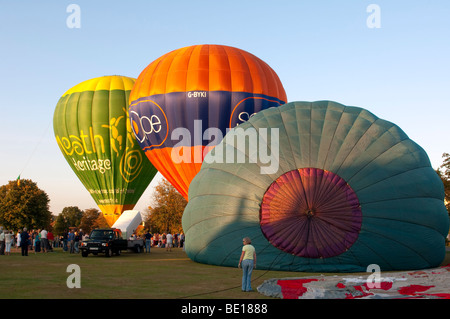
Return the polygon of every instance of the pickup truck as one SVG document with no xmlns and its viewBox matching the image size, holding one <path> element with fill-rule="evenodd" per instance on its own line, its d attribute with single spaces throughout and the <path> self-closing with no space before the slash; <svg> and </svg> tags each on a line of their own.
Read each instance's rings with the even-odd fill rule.
<svg viewBox="0 0 450 319">
<path fill-rule="evenodd" d="M 104 253 L 107 257 L 111 257 L 113 254 L 120 255 L 122 250 L 132 249 L 138 252 L 142 252 L 143 240 L 129 240 L 123 239 L 121 230 L 114 228 L 103 228 L 92 230 L 88 240 L 84 240 L 81 244 L 81 253 L 83 257 L 87 257 L 89 253 L 96 255 L 99 253 Z"/>
</svg>

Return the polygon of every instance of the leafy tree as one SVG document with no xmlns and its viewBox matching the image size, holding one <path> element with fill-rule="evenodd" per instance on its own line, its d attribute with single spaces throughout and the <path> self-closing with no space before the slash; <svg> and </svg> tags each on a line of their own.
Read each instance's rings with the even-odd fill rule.
<svg viewBox="0 0 450 319">
<path fill-rule="evenodd" d="M 69 227 L 78 227 L 81 221 L 83 214 L 83 212 L 76 206 L 72 206 L 68 207 L 65 207 L 62 212 L 58 215 L 54 228 L 55 233 L 57 234 L 61 234 L 65 231 L 69 229 Z"/>
<path fill-rule="evenodd" d="M 7 184 L 0 187 L 0 224 L 6 228 L 16 230 L 25 227 L 29 229 L 38 228 L 49 228 L 51 221 L 51 214 L 49 210 L 49 198 L 46 192 L 38 188 L 36 183 L 29 179 L 13 180 Z"/>
<path fill-rule="evenodd" d="M 105 219 L 99 210 L 95 209 L 96 208 L 92 208 L 84 211 L 79 225 L 79 228 L 83 229 L 83 233 L 89 234 L 93 229 L 98 228 L 108 227 L 108 225 Z"/>
<path fill-rule="evenodd" d="M 182 230 L 181 220 L 184 209 L 188 202 L 184 198 L 167 180 L 163 179 L 155 188 L 154 201 L 154 205 L 149 207 L 148 216 L 145 222 L 147 228 L 151 228 L 152 231 L 162 233 L 167 231 L 176 232 L 181 232 Z"/>
<path fill-rule="evenodd" d="M 443 164 L 437 170 L 437 172 L 441 179 L 444 185 L 446 207 L 450 215 L 450 155 L 449 153 L 445 153 L 441 156 L 444 158 Z"/>
<path fill-rule="evenodd" d="M 110 227 L 108 223 L 102 213 L 100 212 L 98 217 L 95 221 L 92 229 L 97 228 L 108 228 Z"/>
</svg>

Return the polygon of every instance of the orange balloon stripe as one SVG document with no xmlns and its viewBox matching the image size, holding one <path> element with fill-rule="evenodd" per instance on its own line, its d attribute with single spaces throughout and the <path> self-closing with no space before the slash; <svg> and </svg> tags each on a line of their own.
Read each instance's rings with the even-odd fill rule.
<svg viewBox="0 0 450 319">
<path fill-rule="evenodd" d="M 196 45 L 175 50 L 160 57 L 146 67 L 139 76 L 130 95 L 130 101 L 134 101 L 142 97 L 173 92 L 204 91 L 218 91 L 249 92 L 271 96 L 286 101 L 286 94 L 277 75 L 266 63 L 250 53 L 236 48 L 218 45 Z"/>
<path fill-rule="evenodd" d="M 196 163 L 196 154 L 202 154 L 202 161 L 207 152 L 214 147 L 206 147 L 202 145 L 190 147 L 191 155 L 190 153 L 189 166 L 182 162 L 178 163 L 173 162 L 172 157 L 172 152 L 177 154 L 181 147 L 156 149 L 150 150 L 145 153 L 151 162 L 154 163 L 155 167 L 159 167 L 159 171 L 180 193 L 184 197 L 188 200 L 188 191 L 191 181 L 200 170 L 202 163 Z"/>
</svg>

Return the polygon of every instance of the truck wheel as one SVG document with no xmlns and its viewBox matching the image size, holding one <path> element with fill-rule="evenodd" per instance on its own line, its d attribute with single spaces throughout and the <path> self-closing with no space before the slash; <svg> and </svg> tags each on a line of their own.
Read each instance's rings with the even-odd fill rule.
<svg viewBox="0 0 450 319">
<path fill-rule="evenodd" d="M 139 245 L 135 245 L 135 251 L 136 253 L 140 253 L 141 251 L 141 247 Z"/>
<path fill-rule="evenodd" d="M 82 251 L 82 257 L 87 257 L 88 256 L 88 252 L 86 251 Z"/>
<path fill-rule="evenodd" d="M 118 249 L 115 253 L 116 256 L 120 256 L 121 255 L 121 251 L 119 250 Z"/>
<path fill-rule="evenodd" d="M 111 249 L 107 249 L 105 252 L 105 256 L 108 257 L 112 257 L 113 253 L 112 249 L 110 248 Z"/>
</svg>

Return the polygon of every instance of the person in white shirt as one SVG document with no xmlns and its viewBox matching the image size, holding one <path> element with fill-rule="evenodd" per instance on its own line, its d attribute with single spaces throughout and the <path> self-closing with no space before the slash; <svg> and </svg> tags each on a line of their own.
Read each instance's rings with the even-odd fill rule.
<svg viewBox="0 0 450 319">
<path fill-rule="evenodd" d="M 11 246 L 13 242 L 14 233 L 13 235 L 12 231 L 6 231 L 5 236 L 5 255 L 10 255 Z"/>
<path fill-rule="evenodd" d="M 173 245 L 173 237 L 171 233 L 170 235 L 169 231 L 166 236 L 167 243 L 166 246 L 166 251 L 170 251 L 171 253 L 171 249 Z"/>
<path fill-rule="evenodd" d="M 48 252 L 48 241 L 47 236 L 48 232 L 44 229 L 40 232 L 41 238 L 41 243 L 42 251 L 44 252 Z"/>
<path fill-rule="evenodd" d="M 256 268 L 256 251 L 253 245 L 251 245 L 251 240 L 248 236 L 243 239 L 243 246 L 241 256 L 239 261 L 238 268 L 243 268 L 242 287 L 242 292 L 248 292 L 252 291 L 251 284 L 251 277 L 253 268 Z"/>
</svg>

